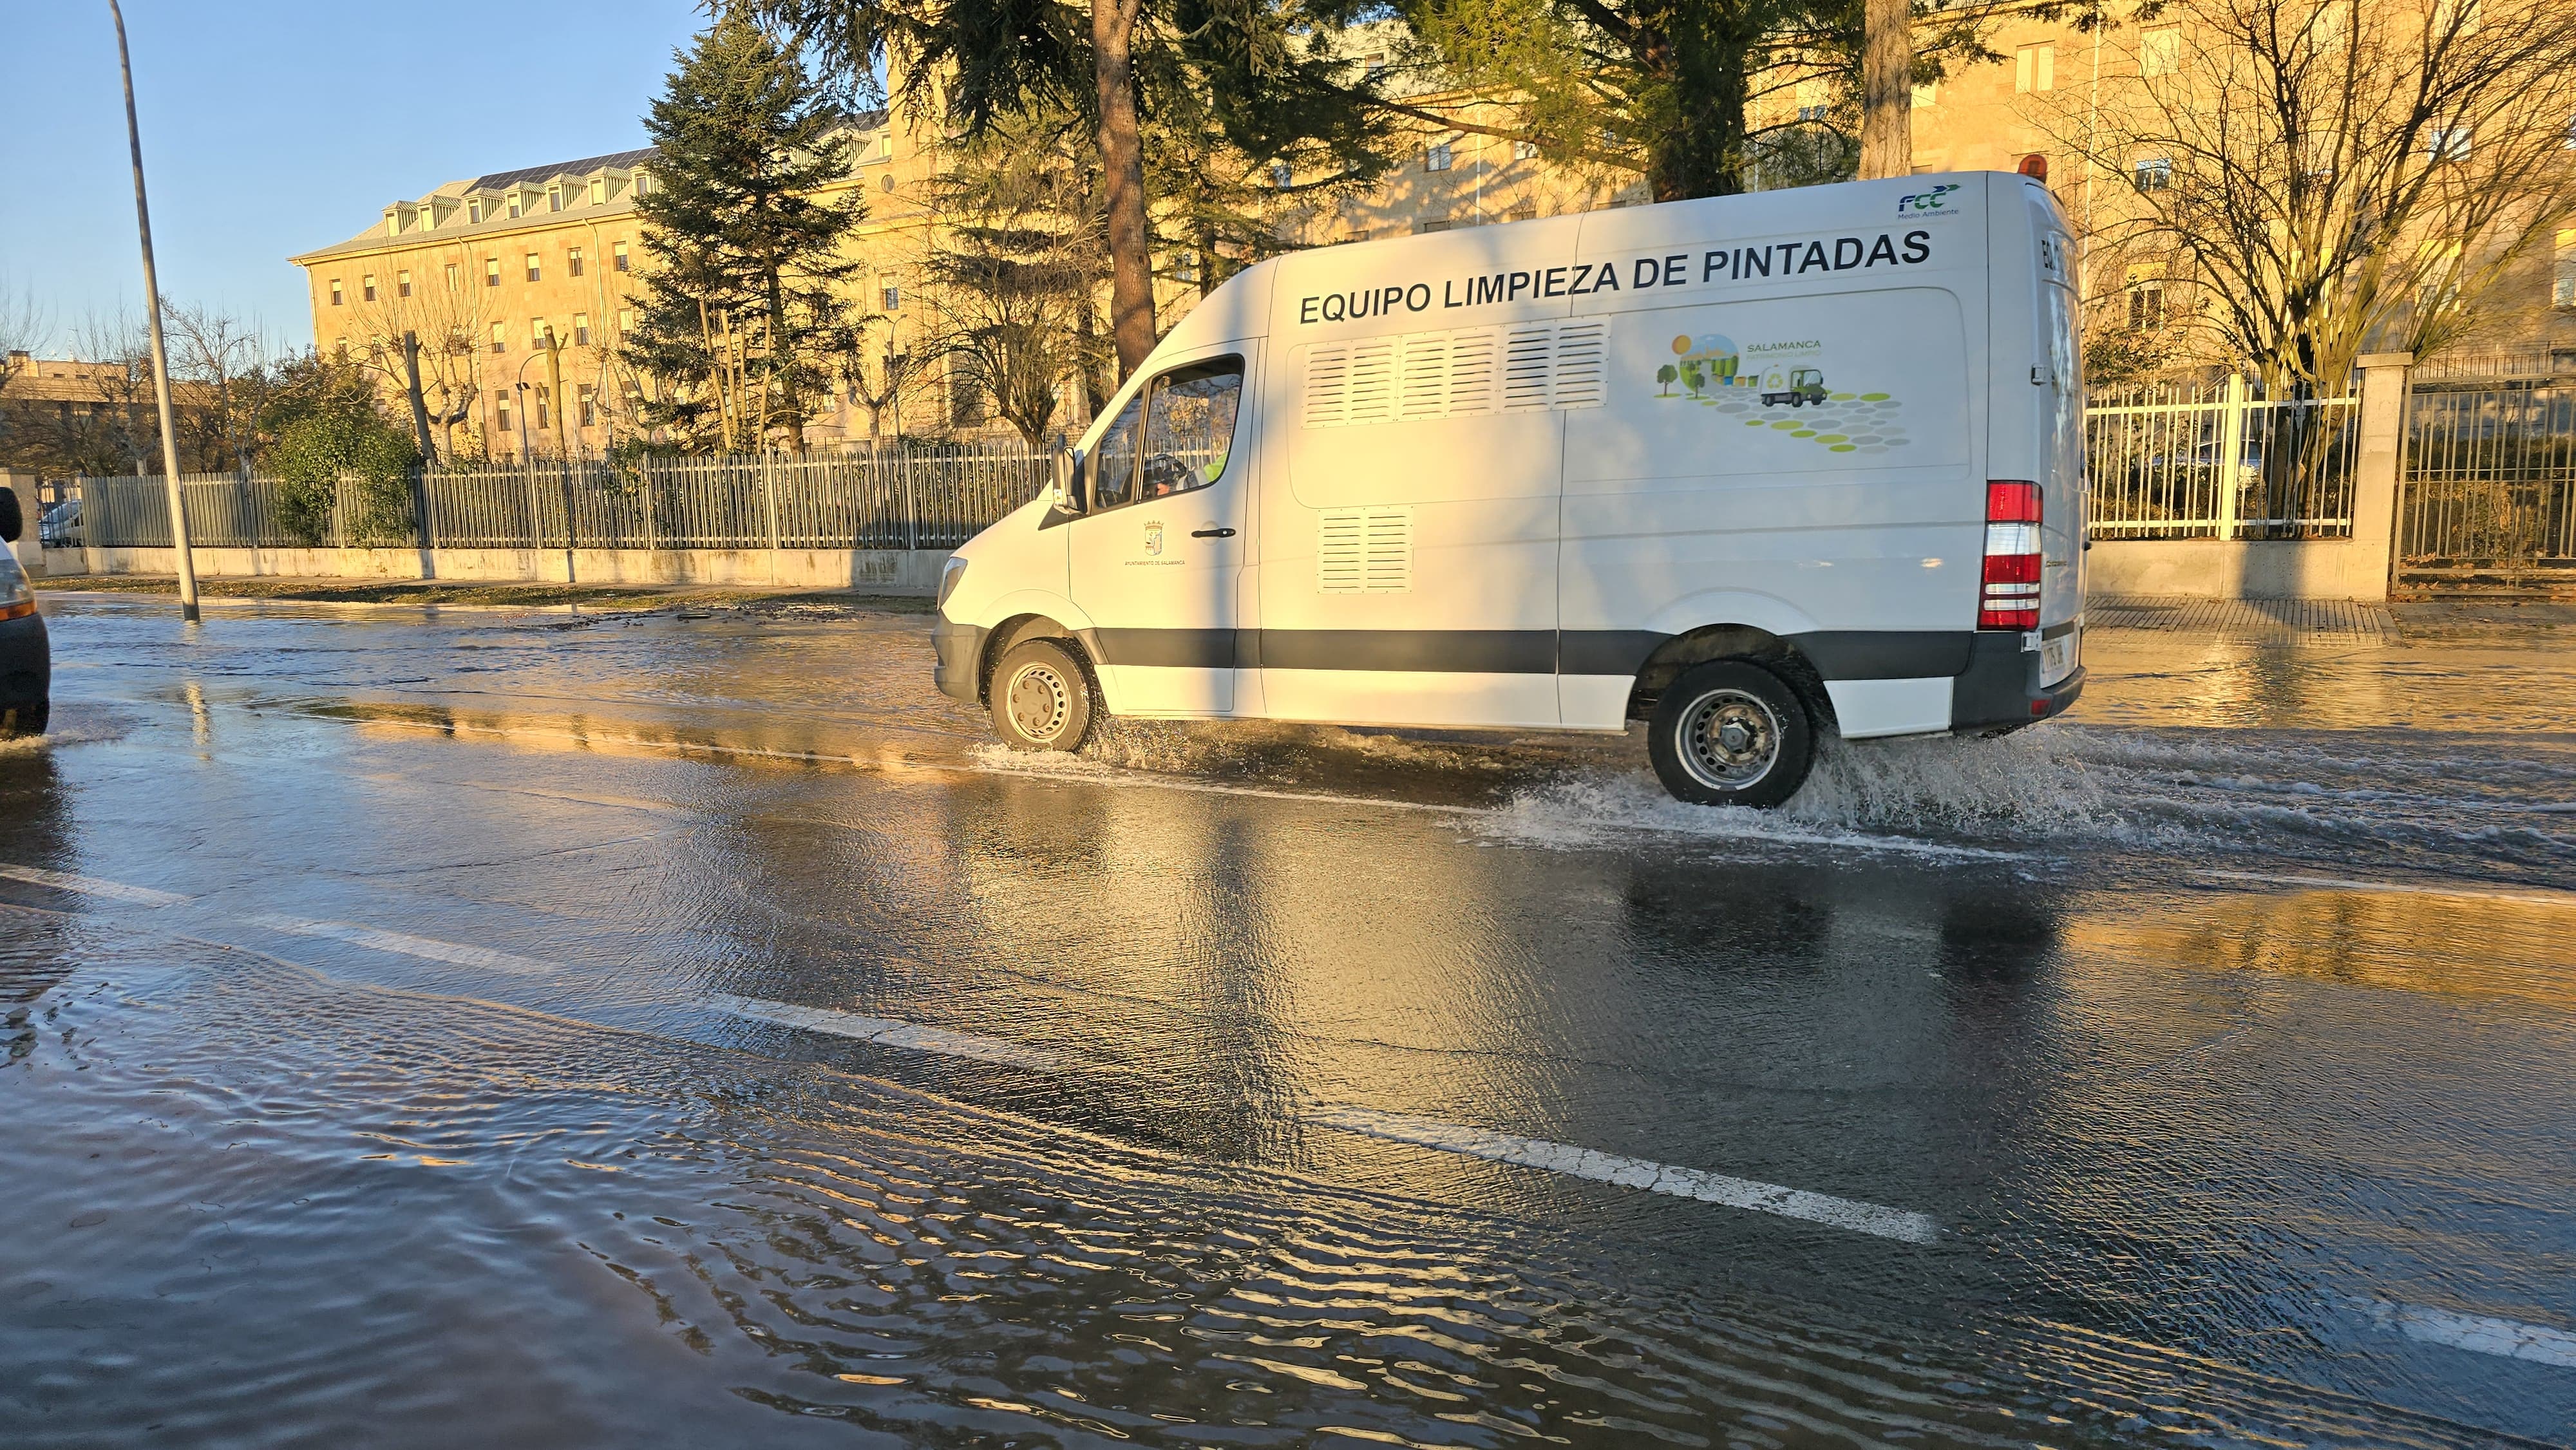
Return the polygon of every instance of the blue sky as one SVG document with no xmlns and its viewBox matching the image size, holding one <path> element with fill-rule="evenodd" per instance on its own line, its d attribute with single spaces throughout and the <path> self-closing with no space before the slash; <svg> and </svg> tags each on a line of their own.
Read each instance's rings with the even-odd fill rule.
<svg viewBox="0 0 2576 1450">
<path fill-rule="evenodd" d="M 125 0 L 162 291 L 174 300 L 257 318 L 278 342 L 297 349 L 311 342 L 309 301 L 290 254 L 347 238 L 379 220 L 383 205 L 453 179 L 645 145 L 639 117 L 703 16 L 691 0 L 463 0 L 429 5 L 362 0 Z M 115 42 L 105 0 L 0 0 L 0 274 L 12 292 L 32 292 L 55 322 L 57 345 L 87 314 L 140 313 L 142 289 Z"/>
</svg>

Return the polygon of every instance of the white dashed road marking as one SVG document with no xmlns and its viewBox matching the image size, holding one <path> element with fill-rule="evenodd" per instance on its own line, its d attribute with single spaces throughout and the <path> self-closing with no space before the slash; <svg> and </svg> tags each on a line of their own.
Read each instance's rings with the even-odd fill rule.
<svg viewBox="0 0 2576 1450">
<path fill-rule="evenodd" d="M 0 863 L 0 877 L 63 890 L 157 906 L 184 902 L 190 899 L 187 895 L 39 868 Z"/>
<path fill-rule="evenodd" d="M 1306 1120 L 1356 1134 L 1458 1154 L 1542 1169 L 1580 1178 L 1777 1215 L 1912 1243 L 1930 1244 L 1941 1238 L 1938 1222 L 1921 1213 L 1683 1167 L 1618 1156 L 1573 1146 L 1357 1107 L 1328 1105 L 1309 1112 Z"/>
<path fill-rule="evenodd" d="M 2504 1318 L 2471 1315 L 2377 1299 L 2352 1301 L 2353 1307 L 2379 1329 L 2396 1333 L 2411 1339 L 2506 1358 L 2530 1361 L 2562 1368 L 2576 1368 L 2576 1334 Z"/>
<path fill-rule="evenodd" d="M 735 1015 L 770 1023 L 923 1052 L 1035 1068 L 1051 1068 L 1059 1063 L 1057 1055 L 1044 1049 L 1020 1043 L 825 1008 L 804 1007 L 719 993 L 710 995 L 711 1003 Z"/>
<path fill-rule="evenodd" d="M 311 920 L 261 913 L 244 919 L 249 923 L 287 934 L 336 940 L 376 950 L 427 960 L 517 974 L 543 974 L 557 971 L 557 964 L 482 947 L 460 944 L 341 922 Z"/>
</svg>

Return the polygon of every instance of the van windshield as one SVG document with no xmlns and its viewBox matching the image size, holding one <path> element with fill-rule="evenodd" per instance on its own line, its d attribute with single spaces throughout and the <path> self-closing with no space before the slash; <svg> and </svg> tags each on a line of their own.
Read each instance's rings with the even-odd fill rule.
<svg viewBox="0 0 2576 1450">
<path fill-rule="evenodd" d="M 1152 389 L 1137 497 L 1158 498 L 1209 486 L 1222 476 L 1227 464 L 1238 412 L 1242 382 L 1241 360 L 1229 358 L 1178 369 L 1157 379 Z"/>
</svg>

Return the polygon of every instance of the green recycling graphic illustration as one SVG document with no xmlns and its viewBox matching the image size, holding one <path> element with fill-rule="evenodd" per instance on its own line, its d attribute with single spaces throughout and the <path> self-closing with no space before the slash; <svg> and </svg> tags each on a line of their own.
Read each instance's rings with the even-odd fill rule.
<svg viewBox="0 0 2576 1450">
<path fill-rule="evenodd" d="M 1752 428 L 1763 428 L 1811 442 L 1834 453 L 1880 455 L 1908 445 L 1901 401 L 1887 391 L 1837 391 L 1829 378 L 1821 343 L 1811 341 L 1763 342 L 1741 350 L 1724 334 L 1673 337 L 1670 348 L 1675 359 L 1656 368 L 1657 398 L 1707 406 Z"/>
</svg>

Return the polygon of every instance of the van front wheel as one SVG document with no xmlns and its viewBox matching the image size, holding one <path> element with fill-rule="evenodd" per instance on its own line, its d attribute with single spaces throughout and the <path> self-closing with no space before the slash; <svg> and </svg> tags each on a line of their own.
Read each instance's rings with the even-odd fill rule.
<svg viewBox="0 0 2576 1450">
<path fill-rule="evenodd" d="M 1083 743 L 1093 719 L 1095 697 L 1088 673 L 1070 650 L 1053 639 L 1023 641 L 1006 652 L 996 669 L 990 691 L 990 709 L 996 732 L 1012 749 L 1073 751 Z"/>
<path fill-rule="evenodd" d="M 1808 775 L 1813 759 L 1813 731 L 1806 710 L 1779 676 L 1749 661 L 1731 660 L 1706 663 L 1685 672 L 1662 694 L 1649 723 L 1649 752 L 1659 779 L 1676 798 L 1693 803 L 1771 808 L 1789 800 Z"/>
</svg>

